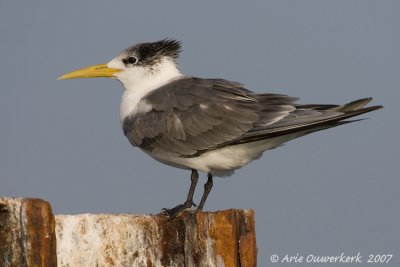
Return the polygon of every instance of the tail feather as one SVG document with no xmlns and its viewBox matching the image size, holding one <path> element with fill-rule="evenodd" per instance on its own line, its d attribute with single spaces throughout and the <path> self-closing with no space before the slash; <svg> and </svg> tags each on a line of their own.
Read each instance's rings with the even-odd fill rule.
<svg viewBox="0 0 400 267">
<path fill-rule="evenodd" d="M 243 137 L 238 143 L 244 143 L 256 141 L 290 134 L 304 132 L 310 133 L 328 128 L 335 127 L 342 124 L 349 123 L 356 120 L 344 121 L 344 120 L 366 113 L 383 108 L 382 106 L 374 106 L 363 108 L 366 104 L 372 100 L 371 98 L 366 98 L 355 101 L 349 103 L 341 106 L 335 107 L 334 110 L 330 109 L 328 110 L 333 112 L 337 112 L 341 115 L 325 118 L 320 120 L 314 121 L 307 123 L 293 124 L 276 128 L 268 128 L 262 131 L 256 132 Z"/>
<path fill-rule="evenodd" d="M 373 98 L 369 97 L 369 98 L 360 99 L 337 107 L 330 109 L 332 111 L 347 112 L 356 110 L 360 110 L 362 108 L 370 102 L 371 102 Z"/>
</svg>

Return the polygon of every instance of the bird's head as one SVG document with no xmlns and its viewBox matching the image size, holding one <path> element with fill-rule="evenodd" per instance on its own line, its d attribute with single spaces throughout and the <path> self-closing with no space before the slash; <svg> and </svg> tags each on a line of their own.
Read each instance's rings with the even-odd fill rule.
<svg viewBox="0 0 400 267">
<path fill-rule="evenodd" d="M 177 61 L 178 55 L 181 50 L 180 42 L 172 39 L 165 39 L 157 42 L 141 43 L 132 46 L 124 50 L 108 63 L 96 65 L 79 69 L 66 74 L 58 78 L 59 79 L 91 78 L 104 77 L 117 79 L 122 82 L 126 89 L 131 89 L 141 85 L 143 83 L 148 83 L 153 80 L 166 80 L 180 75 L 178 68 Z"/>
</svg>

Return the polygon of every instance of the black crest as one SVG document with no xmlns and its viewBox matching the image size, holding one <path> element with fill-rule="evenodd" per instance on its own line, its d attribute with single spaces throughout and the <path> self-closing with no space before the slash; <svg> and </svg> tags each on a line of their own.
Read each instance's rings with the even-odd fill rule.
<svg viewBox="0 0 400 267">
<path fill-rule="evenodd" d="M 139 61 L 138 64 L 148 65 L 156 63 L 160 61 L 164 57 L 169 57 L 176 61 L 181 50 L 181 44 L 179 41 L 172 39 L 164 39 L 156 42 L 140 43 L 135 45 L 125 50 L 128 55 L 133 55 L 137 57 Z"/>
</svg>

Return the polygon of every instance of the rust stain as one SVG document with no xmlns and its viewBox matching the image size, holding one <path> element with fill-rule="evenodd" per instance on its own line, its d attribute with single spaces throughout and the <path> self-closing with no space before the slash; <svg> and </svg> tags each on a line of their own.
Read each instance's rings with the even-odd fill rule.
<svg viewBox="0 0 400 267">
<path fill-rule="evenodd" d="M 208 227 L 209 215 L 206 213 L 200 212 L 195 213 L 187 217 L 186 222 L 187 227 L 189 227 L 188 235 L 187 239 L 189 239 L 191 247 L 191 253 L 186 257 L 191 257 L 195 266 L 201 266 L 201 262 L 207 250 L 208 231 Z"/>
<path fill-rule="evenodd" d="M 55 219 L 51 207 L 49 203 L 40 199 L 29 199 L 27 198 L 22 200 L 21 211 L 21 218 L 26 218 L 26 221 L 23 221 L 25 231 L 23 234 L 23 241 L 25 244 L 25 250 L 27 266 L 56 267 L 57 263 L 56 250 L 55 223 Z"/>
<path fill-rule="evenodd" d="M 115 263 L 112 256 L 110 254 L 110 250 L 111 252 L 114 248 L 114 247 L 108 244 L 106 244 L 105 247 L 104 251 L 105 257 L 105 261 L 106 259 L 107 264 L 110 264 L 107 266 L 115 266 Z"/>
<path fill-rule="evenodd" d="M 254 210 L 249 210 L 248 214 L 244 213 L 239 213 L 241 223 L 240 221 L 239 227 L 240 226 L 239 232 L 240 236 L 239 241 L 240 241 L 239 245 L 240 267 L 254 267 L 257 265 L 256 261 L 257 257 L 256 234 L 255 229 Z"/>
<path fill-rule="evenodd" d="M 212 212 L 188 212 L 172 220 L 168 220 L 161 216 L 157 218 L 161 235 L 160 246 L 162 253 L 161 262 L 162 266 L 169 266 L 173 263 L 179 263 L 179 256 L 182 255 L 186 261 L 181 264 L 186 264 L 191 261 L 195 266 L 201 266 L 205 261 L 205 254 L 214 256 L 213 262 L 217 263 L 217 257 L 224 262 L 225 266 L 233 267 L 238 266 L 256 266 L 256 251 L 254 217 L 254 211 L 248 212 L 231 209 L 231 210 Z"/>
<path fill-rule="evenodd" d="M 239 266 L 238 259 L 238 234 L 236 225 L 235 210 L 227 210 L 225 211 L 218 211 L 214 213 L 214 218 L 210 226 L 209 233 L 209 238 L 214 239 L 215 245 L 215 257 L 221 257 L 226 267 L 227 266 L 233 266 L 231 267 Z"/>
<path fill-rule="evenodd" d="M 111 256 L 107 256 L 106 261 L 109 265 L 107 266 L 115 266 L 115 264 L 113 258 Z"/>
<path fill-rule="evenodd" d="M 183 220 L 183 217 L 178 217 L 174 219 L 169 220 L 162 216 L 158 216 L 158 221 L 160 231 L 161 229 L 160 237 L 161 235 L 160 243 L 161 253 L 162 251 L 161 262 L 162 266 L 169 266 L 173 263 L 179 262 L 179 256 L 184 255 L 185 227 Z"/>
</svg>

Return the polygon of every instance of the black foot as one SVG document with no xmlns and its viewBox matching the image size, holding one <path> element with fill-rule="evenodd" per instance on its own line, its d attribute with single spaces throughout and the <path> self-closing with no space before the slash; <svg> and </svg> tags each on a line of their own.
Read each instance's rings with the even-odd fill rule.
<svg viewBox="0 0 400 267">
<path fill-rule="evenodd" d="M 175 207 L 170 209 L 164 208 L 161 210 L 161 214 L 165 215 L 166 216 L 170 219 L 172 219 L 176 217 L 185 211 L 190 210 L 192 206 L 197 207 L 197 206 L 195 203 L 191 202 L 186 202 L 183 204 L 178 205 Z"/>
<path fill-rule="evenodd" d="M 184 204 L 181 204 L 173 208 L 169 209 L 163 208 L 160 213 L 172 219 L 174 218 L 186 210 L 191 209 L 193 206 L 196 207 L 198 206 L 194 203 L 193 202 L 193 197 L 197 183 L 198 179 L 198 173 L 196 170 L 192 170 L 191 179 L 191 183 L 190 190 L 189 190 L 187 198 Z"/>
</svg>

